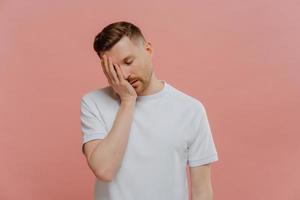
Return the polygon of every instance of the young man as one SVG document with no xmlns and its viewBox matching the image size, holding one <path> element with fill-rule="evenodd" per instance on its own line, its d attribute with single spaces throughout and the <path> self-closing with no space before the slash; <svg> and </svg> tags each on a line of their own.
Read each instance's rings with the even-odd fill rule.
<svg viewBox="0 0 300 200">
<path fill-rule="evenodd" d="M 81 105 L 82 150 L 87 160 L 88 165 L 96 177 L 95 182 L 95 200 L 188 200 L 188 183 L 186 171 L 187 164 L 190 168 L 191 180 L 192 200 L 212 200 L 213 195 L 210 176 L 210 163 L 217 161 L 218 157 L 204 106 L 200 101 L 178 90 L 164 80 L 157 79 L 153 70 L 152 57 L 153 50 L 150 42 L 146 41 L 140 29 L 132 23 L 123 21 L 113 23 L 105 27 L 95 38 L 94 49 L 101 60 L 102 69 L 110 86 L 91 91 L 81 97 Z"/>
</svg>

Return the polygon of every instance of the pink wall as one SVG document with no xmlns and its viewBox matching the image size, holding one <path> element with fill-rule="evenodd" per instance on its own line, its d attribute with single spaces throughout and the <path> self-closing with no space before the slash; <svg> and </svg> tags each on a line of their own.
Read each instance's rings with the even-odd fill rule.
<svg viewBox="0 0 300 200">
<path fill-rule="evenodd" d="M 145 35 L 154 47 L 154 60 L 156 73 L 160 79 L 165 79 L 176 87 L 197 98 L 206 106 L 219 155 L 220 161 L 212 166 L 212 175 L 215 200 L 242 200 L 293 200 L 300 199 L 299 181 L 300 177 L 299 145 L 300 83 L 299 73 L 300 57 L 300 26 L 299 1 L 287 0 L 268 1 L 264 0 L 242 1 L 233 0 L 225 1 L 195 1 L 191 2 L 157 1 L 119 1 L 13 1 L 0 2 L 0 89 L 1 93 L 0 104 L 0 159 L 0 200 L 37 200 L 70 199 L 75 200 L 92 199 L 94 178 L 80 151 L 81 139 L 79 115 L 79 102 L 81 95 L 90 90 L 107 85 L 107 81 L 101 71 L 99 61 L 92 48 L 93 37 L 106 25 L 112 22 L 122 20 L 130 21 L 141 27 Z"/>
</svg>

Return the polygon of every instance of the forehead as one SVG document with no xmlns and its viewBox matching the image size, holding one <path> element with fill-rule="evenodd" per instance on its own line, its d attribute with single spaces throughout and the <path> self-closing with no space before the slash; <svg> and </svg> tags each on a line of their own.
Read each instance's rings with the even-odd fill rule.
<svg viewBox="0 0 300 200">
<path fill-rule="evenodd" d="M 125 36 L 121 38 L 109 51 L 105 52 L 105 54 L 111 57 L 113 61 L 117 62 L 122 60 L 128 56 L 131 55 L 135 55 L 138 47 L 126 36 Z"/>
</svg>

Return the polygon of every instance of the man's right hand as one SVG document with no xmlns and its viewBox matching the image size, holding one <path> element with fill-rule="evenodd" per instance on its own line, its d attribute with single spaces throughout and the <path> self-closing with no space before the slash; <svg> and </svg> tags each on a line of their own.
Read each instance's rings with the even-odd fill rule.
<svg viewBox="0 0 300 200">
<path fill-rule="evenodd" d="M 135 90 L 132 86 L 124 77 L 123 72 L 120 65 L 112 63 L 112 59 L 104 54 L 102 60 L 101 58 L 101 63 L 102 69 L 109 83 L 117 94 L 119 95 L 121 102 L 126 101 L 135 101 L 137 97 L 137 94 Z"/>
</svg>

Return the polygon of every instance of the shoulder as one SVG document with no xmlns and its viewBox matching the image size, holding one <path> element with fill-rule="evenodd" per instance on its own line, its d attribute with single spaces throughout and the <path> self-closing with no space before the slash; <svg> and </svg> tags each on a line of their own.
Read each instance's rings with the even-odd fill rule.
<svg viewBox="0 0 300 200">
<path fill-rule="evenodd" d="M 203 111 L 204 109 L 204 105 L 201 100 L 197 99 L 195 96 L 191 95 L 186 92 L 183 92 L 183 91 L 179 89 L 174 87 L 174 86 L 169 85 L 170 91 L 172 92 L 170 92 L 172 100 L 173 100 L 181 105 L 183 105 L 189 107 L 189 108 L 194 110 Z"/>
<path fill-rule="evenodd" d="M 89 91 L 85 93 L 81 96 L 81 102 L 85 102 L 87 104 L 107 103 L 114 102 L 112 101 L 117 101 L 116 95 L 113 91 L 112 87 L 111 86 L 107 86 L 105 87 L 99 88 Z"/>
<path fill-rule="evenodd" d="M 100 96 L 100 97 L 103 96 L 108 95 L 109 86 L 104 87 L 100 88 L 99 88 L 89 91 L 85 93 L 81 96 L 81 99 L 86 100 L 90 100 L 96 98 Z"/>
</svg>

